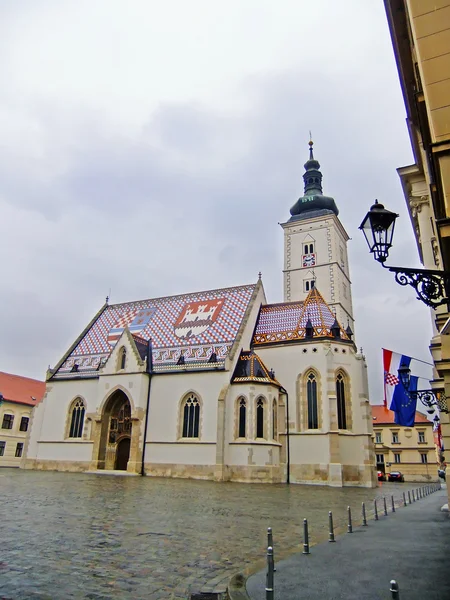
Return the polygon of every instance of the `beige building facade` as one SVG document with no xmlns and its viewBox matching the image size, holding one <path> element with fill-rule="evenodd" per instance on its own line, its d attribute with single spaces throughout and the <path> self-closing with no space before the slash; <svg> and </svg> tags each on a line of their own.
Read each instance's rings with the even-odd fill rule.
<svg viewBox="0 0 450 600">
<path fill-rule="evenodd" d="M 290 220 L 282 225 L 286 235 L 297 240 L 288 246 L 291 289 L 284 303 L 268 304 L 261 279 L 249 285 L 113 305 L 105 304 L 47 377 L 46 397 L 33 413 L 32 428 L 25 464 L 25 468 L 99 472 L 125 471 L 146 476 L 186 477 L 224 481 L 313 484 L 372 487 L 376 484 L 366 361 L 353 342 L 351 298 L 347 264 L 340 263 L 341 256 L 347 261 L 347 235 L 337 216 L 338 212 L 334 199 L 322 195 L 320 165 L 313 157 L 312 148 L 305 167 L 305 193 L 292 208 Z M 338 267 L 349 288 L 346 302 L 333 290 L 339 277 L 325 278 Z M 338 314 L 349 318 L 342 325 Z M 317 264 L 321 277 L 313 271 Z"/>
<path fill-rule="evenodd" d="M 25 449 L 30 430 L 30 423 L 33 409 L 42 399 L 45 389 L 44 382 L 7 373 L 0 372 L 0 467 L 20 467 L 25 454 Z"/>
<path fill-rule="evenodd" d="M 386 474 L 392 471 L 400 471 L 403 475 L 405 481 L 424 482 L 437 480 L 437 461 L 432 422 L 417 411 L 413 427 L 405 427 L 397 425 L 394 421 L 394 413 L 383 406 L 372 406 L 373 435 L 377 469 Z"/>
<path fill-rule="evenodd" d="M 407 121 L 414 157 L 414 164 L 398 169 L 417 242 L 420 257 L 426 269 L 450 272 L 450 0 L 385 0 L 385 6 L 407 114 Z M 444 392 L 446 398 L 450 397 L 450 306 L 445 301 L 432 311 L 433 333 L 430 348 L 435 368 L 433 387 Z M 450 448 L 450 420 L 448 412 L 440 411 L 443 444 L 445 448 Z M 449 297 L 450 285 L 446 282 L 443 296 Z M 442 408 L 449 408 L 446 402 Z"/>
</svg>

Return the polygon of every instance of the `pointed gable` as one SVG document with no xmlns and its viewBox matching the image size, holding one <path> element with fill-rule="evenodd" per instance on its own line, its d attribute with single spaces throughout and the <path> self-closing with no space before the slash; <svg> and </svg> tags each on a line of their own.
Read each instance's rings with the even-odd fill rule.
<svg viewBox="0 0 450 600">
<path fill-rule="evenodd" d="M 259 316 L 253 339 L 253 346 L 291 342 L 296 342 L 321 338 L 331 338 L 335 340 L 337 336 L 341 341 L 350 341 L 348 334 L 337 321 L 334 314 L 316 287 L 314 287 L 303 302 L 294 302 L 265 305 L 261 307 Z M 339 336 L 336 335 L 336 324 L 339 329 Z"/>
<path fill-rule="evenodd" d="M 242 351 L 237 362 L 231 381 L 231 383 L 255 383 L 272 384 L 280 387 L 280 383 L 277 381 L 273 372 L 268 370 L 259 356 L 254 351 Z"/>
<path fill-rule="evenodd" d="M 215 368 L 223 368 L 228 354 L 238 336 L 250 306 L 262 284 L 256 284 L 146 300 L 106 306 L 80 337 L 55 370 L 53 378 L 68 378 L 76 376 L 96 376 L 107 360 L 126 326 L 136 342 L 136 347 L 142 359 L 143 345 L 152 339 L 152 363 L 155 372 L 180 371 L 190 368 L 211 368 L 210 357 L 216 355 Z"/>
</svg>

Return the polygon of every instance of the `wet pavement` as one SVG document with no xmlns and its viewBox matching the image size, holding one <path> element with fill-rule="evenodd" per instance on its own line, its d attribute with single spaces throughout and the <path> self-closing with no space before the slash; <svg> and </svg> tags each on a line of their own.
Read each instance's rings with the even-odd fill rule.
<svg viewBox="0 0 450 600">
<path fill-rule="evenodd" d="M 352 506 L 354 523 L 358 523 L 362 500 L 371 506 L 375 497 L 394 495 L 399 502 L 403 492 L 420 486 L 416 484 L 380 484 L 376 489 L 330 488 L 320 486 L 240 484 L 185 480 L 24 471 L 17 469 L 1 469 L 0 474 L 0 598 L 11 600 L 34 599 L 132 599 L 185 598 L 189 593 L 201 591 L 223 591 L 230 577 L 237 572 L 253 573 L 264 565 L 267 527 L 273 528 L 278 558 L 286 557 L 302 548 L 302 518 L 308 518 L 312 545 L 327 537 L 328 511 L 332 510 L 337 529 L 346 527 L 347 505 Z"/>
</svg>

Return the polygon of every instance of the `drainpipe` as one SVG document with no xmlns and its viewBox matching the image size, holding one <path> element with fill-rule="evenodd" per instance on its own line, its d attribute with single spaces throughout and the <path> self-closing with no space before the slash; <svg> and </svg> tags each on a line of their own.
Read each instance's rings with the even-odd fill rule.
<svg viewBox="0 0 450 600">
<path fill-rule="evenodd" d="M 152 342 L 151 337 L 148 341 L 147 354 L 147 363 L 148 385 L 148 390 L 146 407 L 145 424 L 144 428 L 143 445 L 142 459 L 141 470 L 141 476 L 145 476 L 145 455 L 147 436 L 150 401 L 151 387 L 153 371 L 152 350 Z"/>
<path fill-rule="evenodd" d="M 286 396 L 286 422 L 287 420 L 286 434 L 287 468 L 287 476 L 286 483 L 290 485 L 290 443 L 289 420 L 289 398 L 288 393 L 282 386 L 279 391 Z"/>
</svg>

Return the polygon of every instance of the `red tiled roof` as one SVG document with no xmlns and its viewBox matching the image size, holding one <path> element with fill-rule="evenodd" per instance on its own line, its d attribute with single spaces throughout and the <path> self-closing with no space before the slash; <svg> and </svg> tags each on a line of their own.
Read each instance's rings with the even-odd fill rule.
<svg viewBox="0 0 450 600">
<path fill-rule="evenodd" d="M 372 409 L 373 425 L 380 424 L 395 424 L 394 418 L 395 416 L 394 412 L 388 409 L 382 405 L 372 405 Z M 431 421 L 427 419 L 424 415 L 419 412 L 416 412 L 415 417 L 415 423 L 426 423 L 432 425 Z"/>
<path fill-rule="evenodd" d="M 39 403 L 42 399 L 44 395 L 46 387 L 45 382 L 21 376 L 0 372 L 0 393 L 3 397 L 5 401 L 15 402 L 33 406 Z"/>
</svg>

